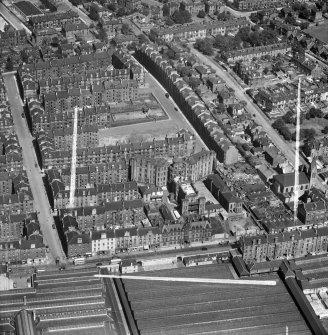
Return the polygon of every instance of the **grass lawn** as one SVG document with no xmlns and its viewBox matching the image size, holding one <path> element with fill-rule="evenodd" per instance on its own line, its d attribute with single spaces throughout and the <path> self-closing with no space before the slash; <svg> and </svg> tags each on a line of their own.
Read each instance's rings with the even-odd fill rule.
<svg viewBox="0 0 328 335">
<path fill-rule="evenodd" d="M 316 38 L 317 38 L 324 43 L 328 43 L 328 23 L 324 23 L 317 26 L 314 26 L 304 31 Z"/>
</svg>

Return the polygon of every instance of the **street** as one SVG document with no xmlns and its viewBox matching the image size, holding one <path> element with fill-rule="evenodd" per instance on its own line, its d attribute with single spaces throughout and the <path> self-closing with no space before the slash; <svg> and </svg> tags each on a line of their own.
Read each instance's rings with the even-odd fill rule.
<svg viewBox="0 0 328 335">
<path fill-rule="evenodd" d="M 7 90 L 8 100 L 10 104 L 15 128 L 22 150 L 24 166 L 26 170 L 34 200 L 35 211 L 39 212 L 38 217 L 42 232 L 45 240 L 44 243 L 48 246 L 53 257 L 54 258 L 49 260 L 53 263 L 58 256 L 62 264 L 66 262 L 66 258 L 61 246 L 61 243 L 57 234 L 57 230 L 52 228 L 54 221 L 46 192 L 44 186 L 39 166 L 37 165 L 37 161 L 32 141 L 33 139 L 28 129 L 26 119 L 21 116 L 23 109 L 23 104 L 20 97 L 14 73 L 3 74 L 5 85 Z"/>
<path fill-rule="evenodd" d="M 217 75 L 221 77 L 225 81 L 227 85 L 234 89 L 236 97 L 240 100 L 244 100 L 247 104 L 245 108 L 249 114 L 255 116 L 255 122 L 261 125 L 277 148 L 283 153 L 294 167 L 295 161 L 295 150 L 287 142 L 283 140 L 280 136 L 272 127 L 266 117 L 258 106 L 254 104 L 250 97 L 245 93 L 243 89 L 228 72 L 223 70 L 218 64 L 208 57 L 199 52 L 193 48 L 191 48 L 191 52 L 196 56 L 204 63 L 210 66 L 216 70 Z M 306 163 L 300 156 L 301 163 Z"/>
<path fill-rule="evenodd" d="M 249 19 L 249 18 L 252 13 L 256 13 L 258 11 L 254 11 L 246 12 L 236 10 L 228 6 L 223 6 L 220 12 L 229 12 L 234 16 L 239 18 L 240 17 L 245 17 Z"/>
<path fill-rule="evenodd" d="M 176 126 L 179 126 L 181 128 L 186 124 L 188 125 L 188 129 L 192 130 L 201 146 L 195 145 L 198 151 L 200 151 L 202 146 L 203 147 L 208 150 L 208 148 L 196 131 L 182 112 L 171 97 L 166 99 L 165 95 L 166 91 L 156 79 L 148 72 L 146 75 L 147 80 L 150 85 L 152 92 L 167 113 L 171 118 L 176 120 Z"/>
<path fill-rule="evenodd" d="M 15 15 L 7 9 L 8 8 L 1 3 L 0 4 L 0 13 L 4 18 L 7 22 L 8 22 L 17 30 L 25 29 L 28 34 L 31 34 L 31 32 Z"/>
<path fill-rule="evenodd" d="M 87 16 L 89 15 L 87 15 L 78 8 L 72 4 L 69 0 L 62 0 L 63 3 L 69 7 L 69 9 L 77 13 L 82 21 L 89 26 L 92 24 L 96 23 Z"/>
<path fill-rule="evenodd" d="M 316 57 L 312 54 L 307 51 L 305 53 L 308 58 L 316 63 L 317 63 L 323 67 L 325 69 L 327 69 L 328 68 L 328 64 L 324 63 L 323 61 Z"/>
<path fill-rule="evenodd" d="M 229 73 L 228 71 L 224 71 L 219 64 L 203 54 L 191 47 L 191 52 L 196 56 L 204 63 L 210 66 L 216 70 L 217 75 L 221 77 L 227 84 L 229 86 L 235 90 L 236 97 L 240 100 L 244 100 L 247 104 L 245 108 L 250 115 L 255 115 L 254 119 L 257 124 L 261 125 L 277 148 L 281 151 L 292 165 L 295 166 L 295 150 L 290 144 L 280 137 L 280 136 L 272 127 L 269 122 L 267 118 L 261 110 L 251 99 L 244 91 L 243 89 Z M 327 189 L 327 185 L 323 185 L 319 176 L 317 176 L 316 183 L 316 187 L 324 193 Z M 303 164 L 308 167 L 308 163 L 300 154 L 300 164 Z"/>
</svg>

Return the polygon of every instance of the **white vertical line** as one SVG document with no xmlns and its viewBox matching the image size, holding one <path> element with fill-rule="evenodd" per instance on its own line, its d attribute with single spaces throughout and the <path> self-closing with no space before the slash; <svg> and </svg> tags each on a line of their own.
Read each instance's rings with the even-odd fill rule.
<svg viewBox="0 0 328 335">
<path fill-rule="evenodd" d="M 300 133 L 300 117 L 301 95 L 301 78 L 299 78 L 298 87 L 297 105 L 296 112 L 296 131 L 295 162 L 295 170 L 294 191 L 294 225 L 298 224 L 297 223 L 297 211 L 298 207 L 299 189 L 299 155 Z"/>
<path fill-rule="evenodd" d="M 76 162 L 77 132 L 78 113 L 78 109 L 79 108 L 75 107 L 74 112 L 74 123 L 73 128 L 72 149 L 72 153 L 71 170 L 70 191 L 69 208 L 73 208 L 74 206 L 74 200 L 76 185 Z"/>
</svg>

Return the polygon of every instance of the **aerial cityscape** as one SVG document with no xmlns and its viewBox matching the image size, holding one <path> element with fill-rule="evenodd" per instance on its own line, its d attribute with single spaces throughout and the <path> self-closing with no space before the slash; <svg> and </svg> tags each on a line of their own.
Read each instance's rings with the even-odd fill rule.
<svg viewBox="0 0 328 335">
<path fill-rule="evenodd" d="M 328 335 L 328 1 L 251 0 L 0 0 L 0 335 Z"/>
</svg>

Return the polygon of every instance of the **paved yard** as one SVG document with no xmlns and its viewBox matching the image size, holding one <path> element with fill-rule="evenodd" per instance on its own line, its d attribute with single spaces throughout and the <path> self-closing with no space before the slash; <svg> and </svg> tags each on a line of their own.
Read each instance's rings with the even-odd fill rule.
<svg viewBox="0 0 328 335">
<path fill-rule="evenodd" d="M 146 77 L 153 94 L 167 115 L 169 119 L 158 121 L 160 120 L 138 124 L 117 127 L 101 130 L 99 131 L 100 145 L 115 145 L 117 142 L 122 143 L 126 143 L 130 141 L 147 141 L 155 139 L 163 139 L 167 136 L 172 137 L 180 130 L 184 128 L 192 131 L 196 136 L 196 132 L 186 120 L 181 111 L 178 110 L 171 98 L 165 98 L 165 92 L 151 76 L 147 73 Z M 205 146 L 197 134 L 196 139 L 196 151 L 199 151 Z M 150 91 L 149 89 L 144 89 L 144 92 Z"/>
</svg>

